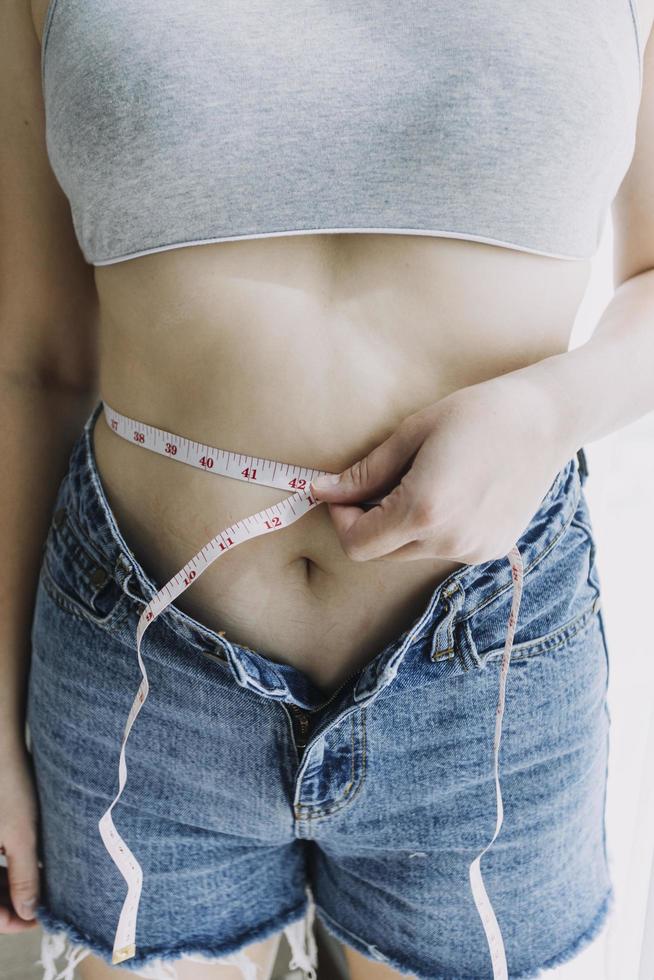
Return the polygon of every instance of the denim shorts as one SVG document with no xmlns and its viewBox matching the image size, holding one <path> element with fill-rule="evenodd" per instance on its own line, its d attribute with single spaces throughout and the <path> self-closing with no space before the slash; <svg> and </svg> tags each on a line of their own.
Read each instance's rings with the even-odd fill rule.
<svg viewBox="0 0 654 980">
<path fill-rule="evenodd" d="M 236 961 L 246 946 L 285 929 L 296 965 L 315 977 L 315 915 L 332 935 L 367 957 L 423 980 L 493 980 L 487 940 L 471 891 L 468 867 L 493 836 L 496 820 L 493 741 L 501 664 L 513 594 L 510 562 L 506 558 L 460 567 L 435 588 L 419 617 L 338 690 L 328 697 L 302 671 L 234 642 L 169 604 L 150 626 L 141 645 L 151 688 L 126 745 L 128 780 L 112 815 L 118 831 L 138 857 L 144 873 L 134 956 L 121 966 L 148 976 L 175 976 L 173 960 L 191 955 Z M 609 720 L 606 695 L 609 673 L 595 541 L 583 485 L 588 475 L 582 449 L 559 471 L 518 543 L 524 566 L 523 586 L 508 675 L 499 762 L 504 817 L 500 833 L 481 861 L 484 883 L 501 930 L 511 980 L 538 976 L 542 970 L 570 959 L 599 932 L 614 901 L 604 836 Z M 119 751 L 125 722 L 141 679 L 136 656 L 136 626 L 143 609 L 162 586 L 136 560 L 112 514 L 96 466 L 90 432 L 103 403 L 92 411 L 73 448 L 44 544 L 33 619 L 27 721 L 40 807 L 41 897 L 35 915 L 44 928 L 41 963 L 68 949 L 68 963 L 90 951 L 109 962 L 126 883 L 101 841 L 97 823 L 117 791 Z"/>
</svg>

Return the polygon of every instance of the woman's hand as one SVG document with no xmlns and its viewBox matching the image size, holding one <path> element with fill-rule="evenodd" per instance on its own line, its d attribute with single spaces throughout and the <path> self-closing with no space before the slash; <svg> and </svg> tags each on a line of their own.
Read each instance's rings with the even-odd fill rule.
<svg viewBox="0 0 654 980">
<path fill-rule="evenodd" d="M 328 488 L 311 483 L 316 499 L 327 502 L 335 530 L 348 557 L 357 561 L 381 558 L 401 560 L 442 558 L 476 565 L 505 556 L 524 532 L 560 469 L 576 451 L 563 444 L 560 422 L 544 391 L 530 381 L 506 374 L 456 391 L 406 418 L 388 439 L 342 473 L 338 483 Z M 381 497 L 380 504 L 366 511 L 355 504 Z"/>
<path fill-rule="evenodd" d="M 25 906 L 23 902 L 39 898 L 39 871 L 37 855 L 37 826 L 38 814 L 37 799 L 30 756 L 26 750 L 17 749 L 3 755 L 0 777 L 0 845 L 8 866 L 0 868 L 0 933 L 18 933 L 37 925 L 31 909 Z"/>
</svg>

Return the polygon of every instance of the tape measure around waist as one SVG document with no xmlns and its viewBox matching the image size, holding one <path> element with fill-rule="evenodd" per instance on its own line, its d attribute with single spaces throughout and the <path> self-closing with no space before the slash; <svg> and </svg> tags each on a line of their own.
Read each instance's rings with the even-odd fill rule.
<svg viewBox="0 0 654 980">
<path fill-rule="evenodd" d="M 127 774 L 125 747 L 131 728 L 148 695 L 149 685 L 141 650 L 142 635 L 155 618 L 196 580 L 209 565 L 227 551 L 249 539 L 288 526 L 321 503 L 311 494 L 310 482 L 324 471 L 218 449 L 132 419 L 115 411 L 103 400 L 103 413 L 110 430 L 134 444 L 211 473 L 293 492 L 283 500 L 222 530 L 195 555 L 157 592 L 142 612 L 136 630 L 136 651 L 142 678 L 125 724 L 119 756 L 119 791 L 99 821 L 98 827 L 105 847 L 127 883 L 127 894 L 121 910 L 113 944 L 112 966 L 134 957 L 136 950 L 136 925 L 143 880 L 141 865 L 114 826 L 111 813 L 125 786 Z M 495 840 L 504 819 L 498 765 L 506 680 L 522 591 L 523 562 L 516 544 L 507 554 L 512 570 L 513 599 L 501 667 L 493 746 L 497 813 L 496 829 L 491 840 L 472 862 L 469 869 L 470 885 L 486 936 L 493 968 L 493 980 L 508 980 L 506 954 L 499 926 L 481 876 L 480 859 Z M 377 501 L 367 501 L 371 507 Z"/>
</svg>

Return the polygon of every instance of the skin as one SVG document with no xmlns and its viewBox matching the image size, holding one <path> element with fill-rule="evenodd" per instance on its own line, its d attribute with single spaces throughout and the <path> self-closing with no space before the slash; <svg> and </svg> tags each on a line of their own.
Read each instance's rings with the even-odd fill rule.
<svg viewBox="0 0 654 980">
<path fill-rule="evenodd" d="M 12 335 L 14 375 L 48 381 L 58 405 L 70 412 L 72 430 L 99 396 L 122 413 L 214 446 L 339 473 L 377 454 L 357 501 L 368 498 L 373 484 L 391 489 L 403 462 L 419 450 L 421 462 L 376 514 L 345 505 L 319 506 L 284 531 L 252 540 L 217 560 L 175 603 L 192 617 L 275 660 L 294 664 L 328 693 L 414 620 L 437 585 L 462 563 L 503 554 L 527 522 L 561 462 L 562 444 L 536 458 L 528 453 L 534 426 L 545 447 L 549 431 L 543 400 L 525 387 L 525 417 L 511 420 L 515 449 L 488 441 L 487 413 L 507 412 L 516 389 L 507 375 L 568 349 L 571 329 L 590 274 L 590 262 L 561 260 L 475 242 L 425 236 L 364 234 L 315 234 L 179 248 L 96 269 L 85 265 L 74 236 L 67 204 L 48 167 L 39 127 L 38 46 L 48 0 L 12 0 L 12 7 L 27 7 L 33 43 L 20 76 L 30 94 L 26 114 L 36 136 L 29 160 L 40 189 L 11 227 L 25 229 L 12 286 L 15 309 L 28 309 Z M 113 436 L 100 415 L 92 438 L 103 487 L 127 543 L 152 577 L 164 583 L 218 530 L 283 498 L 277 490 L 222 478 L 212 479 L 193 467 L 179 466 Z M 624 184 L 615 212 L 623 278 L 646 265 L 627 229 L 635 225 L 634 181 Z M 33 837 L 23 832 L 16 844 L 13 898 L 30 889 L 34 874 Z M 27 827 L 36 813 L 31 784 L 17 765 L 8 794 Z M 389 980 L 395 972 L 344 947 L 353 980 Z M 484 454 L 513 468 L 516 479 L 499 476 L 483 497 L 471 492 L 488 472 L 480 461 Z M 231 968 L 187 963 L 182 980 L 231 979 Z M 108 966 L 90 954 L 77 969 L 83 980 L 101 980 Z M 639 0 L 641 37 L 648 37 L 654 16 L 654 0 Z M 639 125 L 639 146 L 654 141 L 652 120 Z M 5 933 L 33 926 L 11 911 Z M 27 228 L 33 225 L 47 244 L 37 256 Z"/>
</svg>

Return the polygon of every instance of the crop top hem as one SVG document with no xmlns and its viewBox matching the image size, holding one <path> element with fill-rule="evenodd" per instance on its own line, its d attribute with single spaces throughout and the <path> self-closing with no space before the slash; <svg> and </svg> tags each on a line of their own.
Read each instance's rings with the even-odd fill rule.
<svg viewBox="0 0 654 980">
<path fill-rule="evenodd" d="M 351 233 L 366 233 L 420 235 L 475 241 L 548 257 L 575 261 L 590 261 L 593 256 L 570 255 L 546 251 L 492 238 L 462 232 L 405 228 L 381 228 L 367 227 L 357 228 L 348 227 L 340 228 L 297 229 L 221 237 L 212 237 L 203 239 L 175 242 L 92 262 L 92 266 L 106 266 L 146 255 L 173 249 L 196 245 L 273 237 L 308 234 Z"/>
</svg>

